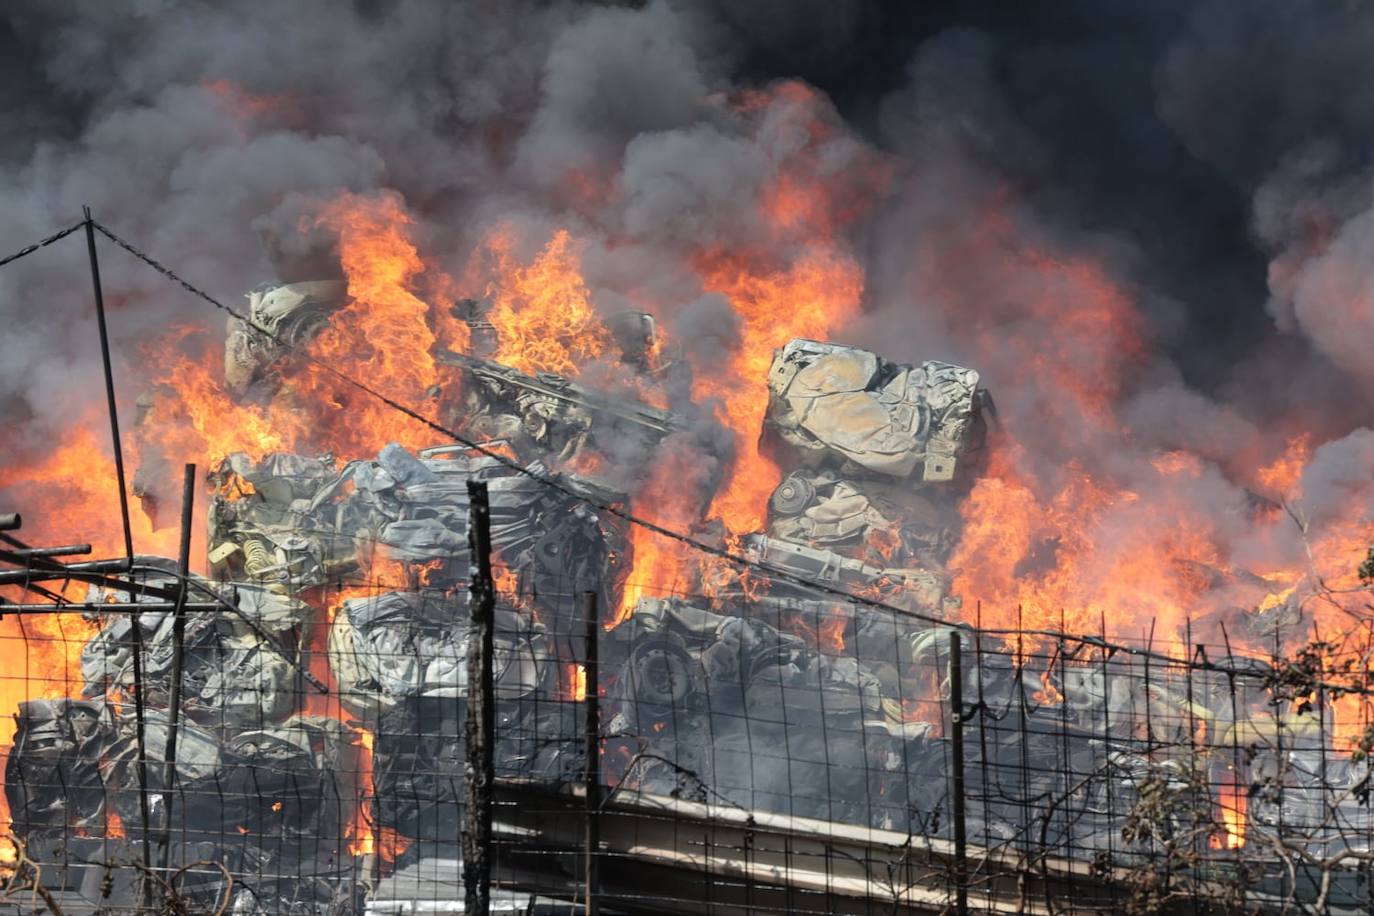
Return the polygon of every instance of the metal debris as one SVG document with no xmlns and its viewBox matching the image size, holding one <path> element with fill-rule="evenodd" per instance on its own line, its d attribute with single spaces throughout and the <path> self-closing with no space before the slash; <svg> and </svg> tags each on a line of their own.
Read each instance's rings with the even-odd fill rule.
<svg viewBox="0 0 1374 916">
<path fill-rule="evenodd" d="M 865 350 L 796 338 L 775 354 L 768 378 L 770 398 L 764 431 L 794 451 L 801 465 L 832 466 L 844 473 L 874 473 L 909 479 L 917 483 L 945 483 L 954 479 L 960 457 L 980 443 L 982 413 L 990 402 L 975 370 L 930 360 L 914 368 L 895 365 Z"/>
</svg>

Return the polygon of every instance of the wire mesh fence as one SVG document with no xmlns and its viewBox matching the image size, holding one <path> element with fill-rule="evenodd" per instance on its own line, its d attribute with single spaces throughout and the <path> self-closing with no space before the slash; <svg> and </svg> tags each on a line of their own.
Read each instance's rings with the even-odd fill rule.
<svg viewBox="0 0 1374 916">
<path fill-rule="evenodd" d="M 490 852 L 496 910 L 642 912 L 941 912 L 965 898 L 972 911 L 1048 912 L 1283 909 L 1367 912 L 1373 830 L 1366 759 L 1351 740 L 1368 726 L 1363 699 L 1296 676 L 1292 659 L 1250 657 L 1223 646 L 1184 643 L 1180 661 L 1120 650 L 1103 639 L 980 631 L 762 585 L 692 595 L 636 586 L 634 606 L 621 608 L 618 588 L 498 564 L 493 663 L 495 794 Z M 466 581 L 429 562 L 301 590 L 218 586 L 229 608 L 205 602 L 186 612 L 180 711 L 170 710 L 173 612 L 145 595 L 145 605 L 113 604 L 96 588 L 88 613 L 7 613 L 0 636 L 0 694 L 15 722 L 3 779 L 15 846 L 8 851 L 9 904 L 67 912 L 183 906 L 187 911 L 289 913 L 459 911 L 463 897 L 469 617 Z M 154 563 L 132 578 L 150 585 L 172 575 Z M 587 666 L 588 632 L 596 633 L 596 666 Z M 166 764 L 173 721 L 178 732 L 173 766 Z"/>
</svg>

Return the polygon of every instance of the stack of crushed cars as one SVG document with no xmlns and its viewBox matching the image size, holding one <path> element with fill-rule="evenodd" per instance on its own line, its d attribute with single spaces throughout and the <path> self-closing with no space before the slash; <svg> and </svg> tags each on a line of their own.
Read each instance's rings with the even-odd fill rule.
<svg viewBox="0 0 1374 916">
<path fill-rule="evenodd" d="M 121 906 L 121 894 L 134 894 L 133 873 L 125 872 L 117 881 L 107 865 L 140 861 L 139 842 L 145 807 L 153 838 L 169 823 L 168 861 L 173 869 L 196 862 L 213 861 L 250 880 L 228 884 L 217 869 L 192 869 L 183 886 L 188 898 L 213 908 L 228 893 L 242 911 L 319 912 L 320 905 L 345 906 L 352 867 L 339 854 L 351 814 L 345 800 L 360 798 L 358 750 L 354 733 L 338 718 L 300 712 L 296 673 L 309 609 L 299 600 L 246 581 L 231 589 L 197 576 L 190 579 L 189 601 L 222 603 L 222 610 L 187 613 L 175 765 L 170 775 L 166 768 L 173 670 L 173 614 L 162 609 L 102 618 L 107 623 L 87 641 L 81 659 L 82 697 L 20 703 L 14 745 L 6 763 L 5 788 L 14 833 L 35 861 L 63 864 L 57 875 L 90 899 Z M 162 558 L 136 557 L 133 578 L 139 584 L 176 590 L 176 568 Z M 135 707 L 135 646 L 142 644 L 142 723 Z M 112 606 L 125 600 L 125 594 L 92 586 L 87 600 Z M 140 724 L 145 753 L 139 761 Z"/>
<path fill-rule="evenodd" d="M 137 845 L 120 846 L 142 823 L 145 793 L 153 829 L 171 820 L 171 867 L 202 860 L 223 864 L 236 878 L 228 890 L 215 869 L 186 878 L 184 891 L 212 909 L 229 889 L 235 912 L 342 912 L 356 909 L 361 832 L 457 844 L 463 767 L 461 729 L 466 691 L 469 479 L 487 482 L 495 562 L 510 572 L 508 601 L 497 613 L 496 664 L 501 709 L 500 771 L 523 775 L 543 770 L 555 781 L 579 760 L 534 737 L 577 733 L 569 703 L 554 702 L 558 682 L 546 625 L 569 613 L 581 591 L 602 590 L 608 603 L 618 588 L 629 549 L 618 519 L 591 511 L 583 495 L 604 506 L 624 499 L 619 493 L 574 476 L 552 474 L 536 462 L 523 473 L 495 459 L 444 446 L 414 454 L 392 444 L 372 460 L 337 465 L 330 457 L 230 455 L 210 476 L 209 577 L 191 577 L 189 600 L 221 606 L 186 614 L 179 733 L 172 791 L 163 792 L 174 658 L 173 615 L 164 609 L 114 616 L 88 640 L 81 657 L 83 697 L 22 703 L 4 781 L 16 836 L 43 862 L 58 858 L 102 875 L 104 861 L 138 859 Z M 134 578 L 143 585 L 176 590 L 175 564 L 161 558 L 139 557 Z M 134 658 L 140 643 L 146 792 L 140 792 Z M 125 593 L 92 586 L 87 600 L 107 605 L 129 601 Z M 355 821 L 365 801 L 369 823 Z"/>
<path fill-rule="evenodd" d="M 610 634 L 621 665 L 613 685 L 609 732 L 623 737 L 606 757 L 613 778 L 628 785 L 795 815 L 921 832 L 909 792 L 929 797 L 924 781 L 940 773 L 938 709 L 921 707 L 913 698 L 938 698 L 943 677 L 930 656 L 931 623 L 958 610 L 944 567 L 957 535 L 958 503 L 980 468 L 991 402 L 974 370 L 935 361 L 905 367 L 855 348 L 797 338 L 775 353 L 767 381 L 770 399 L 760 443 L 785 473 L 769 499 L 766 530 L 744 536 L 739 545 L 758 565 L 742 576 L 730 571 L 706 598 L 652 597 L 640 601 L 627 622 Z M 854 593 L 917 615 L 878 610 L 836 597 L 836 591 Z"/>
</svg>

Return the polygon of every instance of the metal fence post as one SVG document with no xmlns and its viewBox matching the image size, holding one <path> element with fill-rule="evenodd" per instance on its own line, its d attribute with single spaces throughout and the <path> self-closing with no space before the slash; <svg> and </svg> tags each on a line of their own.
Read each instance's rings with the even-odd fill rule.
<svg viewBox="0 0 1374 916">
<path fill-rule="evenodd" d="M 596 591 L 585 591 L 584 596 L 584 620 L 585 624 L 584 669 L 585 754 L 586 758 L 584 778 L 585 800 L 585 851 L 584 874 L 586 901 L 584 912 L 589 916 L 597 916 L 599 909 L 597 854 L 599 846 L 599 811 L 601 802 L 599 681 L 598 668 L 598 645 L 600 626 Z"/>
<path fill-rule="evenodd" d="M 952 780 L 952 807 L 954 842 L 954 871 L 957 915 L 964 916 L 968 914 L 966 843 L 964 749 L 961 642 L 957 630 L 950 630 L 950 645 L 949 668 L 951 715 Z"/>
<path fill-rule="evenodd" d="M 177 596 L 173 613 L 173 650 L 169 705 L 168 711 L 169 721 L 164 757 L 164 769 L 162 785 L 162 821 L 159 840 L 158 863 L 164 869 L 170 865 L 170 834 L 172 826 L 173 785 L 175 781 L 177 748 L 184 663 L 184 647 L 191 539 L 192 535 L 196 469 L 195 464 L 186 464 L 184 468 L 181 527 L 179 551 Z"/>
<path fill-rule="evenodd" d="M 465 890 L 465 913 L 475 916 L 488 916 L 490 905 L 493 785 L 494 779 L 493 744 L 495 723 L 493 669 L 495 594 L 491 565 L 490 513 L 487 484 L 470 480 L 467 485 L 470 505 L 469 536 L 472 572 L 467 660 L 468 670 L 468 700 L 465 733 L 466 754 L 463 847 L 463 871 Z"/>
</svg>

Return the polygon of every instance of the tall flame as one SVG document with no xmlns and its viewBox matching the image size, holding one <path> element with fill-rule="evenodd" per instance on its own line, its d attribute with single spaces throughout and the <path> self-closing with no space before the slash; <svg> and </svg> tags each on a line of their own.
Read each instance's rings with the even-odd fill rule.
<svg viewBox="0 0 1374 916">
<path fill-rule="evenodd" d="M 796 337 L 827 338 L 858 314 L 863 285 L 862 272 L 854 259 L 835 247 L 818 247 L 803 254 L 797 261 L 779 270 L 759 271 L 740 257 L 721 251 L 704 254 L 699 262 L 704 287 L 727 297 L 742 323 L 739 343 L 724 373 L 696 377 L 693 392 L 698 399 L 715 399 L 717 418 L 736 434 L 735 467 L 711 504 L 710 515 L 722 520 L 731 532 L 743 533 L 761 528 L 768 496 L 782 477 L 775 463 L 759 451 L 758 439 L 768 404 L 766 384 L 774 351 Z"/>
<path fill-rule="evenodd" d="M 486 288 L 492 304 L 487 318 L 498 332 L 499 348 L 493 358 L 524 373 L 550 372 L 573 377 L 587 361 L 603 354 L 609 343 L 609 335 L 591 303 L 590 294 L 582 275 L 576 245 L 569 230 L 559 229 L 530 265 L 521 264 L 514 254 L 515 236 L 510 226 L 501 224 L 486 237 L 484 248 L 495 278 Z"/>
</svg>

